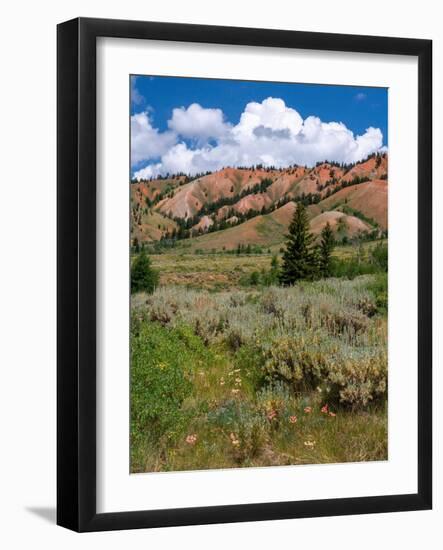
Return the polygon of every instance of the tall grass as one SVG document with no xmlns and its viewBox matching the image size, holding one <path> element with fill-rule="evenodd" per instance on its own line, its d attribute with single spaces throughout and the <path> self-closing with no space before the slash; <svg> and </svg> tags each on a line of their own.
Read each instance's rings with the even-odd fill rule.
<svg viewBox="0 0 443 550">
<path fill-rule="evenodd" d="M 290 288 L 273 287 L 214 293 L 177 287 L 160 287 L 151 295 L 140 293 L 132 297 L 133 341 L 131 394 L 132 446 L 132 471 L 174 470 L 385 459 L 387 455 L 386 422 L 387 364 L 386 274 L 359 276 L 353 279 L 331 279 L 299 284 Z M 163 407 L 170 408 L 171 404 L 175 414 L 171 415 Z"/>
</svg>

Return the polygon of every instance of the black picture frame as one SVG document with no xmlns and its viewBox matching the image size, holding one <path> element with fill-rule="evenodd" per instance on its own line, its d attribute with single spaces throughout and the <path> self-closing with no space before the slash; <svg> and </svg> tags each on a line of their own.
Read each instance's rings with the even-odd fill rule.
<svg viewBox="0 0 443 550">
<path fill-rule="evenodd" d="M 80 18 L 58 24 L 57 35 L 58 60 L 57 129 L 57 211 L 57 445 L 57 524 L 78 532 L 295 518 L 431 509 L 432 502 L 432 208 L 432 42 L 428 40 L 211 26 L 149 22 Z M 234 505 L 112 513 L 96 513 L 96 251 L 96 41 L 98 37 L 127 38 L 349 52 L 408 55 L 418 57 L 418 408 L 418 489 L 417 494 Z"/>
</svg>

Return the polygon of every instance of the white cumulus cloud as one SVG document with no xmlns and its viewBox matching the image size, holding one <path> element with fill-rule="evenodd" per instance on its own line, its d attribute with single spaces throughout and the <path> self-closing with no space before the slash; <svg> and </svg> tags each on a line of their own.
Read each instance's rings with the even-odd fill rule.
<svg viewBox="0 0 443 550">
<path fill-rule="evenodd" d="M 173 146 L 176 141 L 176 135 L 171 132 L 165 132 L 161 133 L 156 129 L 152 127 L 147 111 L 131 116 L 131 161 L 133 164 L 139 162 L 157 158 L 167 153 L 169 149 Z"/>
<path fill-rule="evenodd" d="M 182 107 L 173 109 L 172 117 L 168 122 L 169 128 L 182 136 L 186 138 L 195 138 L 202 141 L 212 138 L 220 138 L 226 134 L 230 129 L 230 125 L 225 123 L 222 109 L 204 108 L 195 102 L 187 108 Z"/>
<path fill-rule="evenodd" d="M 261 135 L 266 135 L 270 137 L 275 134 L 276 137 L 281 136 L 286 132 L 290 136 L 294 136 L 299 133 L 303 123 L 303 119 L 296 110 L 286 106 L 284 100 L 277 98 L 269 97 L 261 103 L 253 102 L 248 103 L 240 118 L 240 122 L 233 130 L 233 134 L 240 139 L 245 136 L 260 135 L 260 128 L 265 132 Z"/>
<path fill-rule="evenodd" d="M 379 128 L 370 127 L 361 135 L 356 135 L 341 122 L 323 122 L 318 117 L 310 116 L 304 120 L 294 108 L 288 107 L 282 99 L 270 97 L 260 103 L 254 102 L 247 103 L 237 125 L 226 124 L 221 109 L 206 109 L 197 104 L 173 110 L 172 118 L 168 122 L 169 131 L 161 133 L 152 127 L 147 117 L 143 121 L 143 131 L 138 135 L 148 137 L 152 141 L 146 149 L 163 152 L 157 155 L 151 154 L 142 159 L 142 137 L 137 150 L 139 160 L 160 159 L 154 164 L 150 164 L 133 174 L 139 179 L 180 172 L 190 175 L 206 171 L 214 171 L 226 166 L 249 166 L 255 164 L 282 167 L 293 164 L 312 165 L 319 161 L 356 162 L 375 152 L 382 150 L 383 136 Z"/>
</svg>

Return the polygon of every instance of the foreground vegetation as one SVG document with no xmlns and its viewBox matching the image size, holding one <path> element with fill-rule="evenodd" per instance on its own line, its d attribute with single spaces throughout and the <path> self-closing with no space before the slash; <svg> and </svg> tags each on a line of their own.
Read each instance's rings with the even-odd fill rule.
<svg viewBox="0 0 443 550">
<path fill-rule="evenodd" d="M 271 255 L 257 256 L 222 255 L 218 258 L 190 255 L 188 261 L 201 262 L 201 270 L 213 270 L 215 259 L 220 262 L 219 275 L 242 269 L 234 283 L 228 279 L 224 286 L 202 290 L 176 279 L 175 285 L 159 286 L 153 294 L 137 293 L 132 296 L 131 378 L 131 471 L 136 472 L 378 460 L 387 459 L 387 273 L 383 266 L 383 251 L 372 246 L 335 256 L 336 265 L 358 265 L 364 274 L 354 268 L 344 277 L 301 282 L 286 288 L 251 280 L 251 274 L 257 271 L 256 259 L 263 258 L 263 273 L 271 273 Z M 178 255 L 171 262 L 171 274 L 184 267 Z"/>
<path fill-rule="evenodd" d="M 334 255 L 335 235 L 327 222 L 317 239 L 311 234 L 306 208 L 301 202 L 295 211 L 286 236 L 286 246 L 278 253 L 266 253 L 268 264 L 258 268 L 257 259 L 263 251 L 252 257 L 253 247 L 239 247 L 218 265 L 209 255 L 199 254 L 204 275 L 192 285 L 179 279 L 160 286 L 159 274 L 142 248 L 131 263 L 132 316 L 131 341 L 131 468 L 134 472 L 378 460 L 387 459 L 387 245 L 381 241 L 365 248 L 360 240 L 349 257 Z M 176 254 L 171 266 L 173 275 L 182 274 L 181 257 Z M 207 269 L 221 268 L 217 276 L 224 277 L 224 288 Z M 243 272 L 242 262 L 254 268 L 247 273 Z M 215 280 L 217 285 L 204 288 L 206 282 Z M 225 275 L 236 271 L 235 279 Z"/>
</svg>

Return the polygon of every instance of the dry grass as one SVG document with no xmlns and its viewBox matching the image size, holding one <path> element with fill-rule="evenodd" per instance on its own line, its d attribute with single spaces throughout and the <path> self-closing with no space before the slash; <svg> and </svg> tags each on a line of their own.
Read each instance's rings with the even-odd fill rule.
<svg viewBox="0 0 443 550">
<path fill-rule="evenodd" d="M 229 254 L 219 251 L 213 254 L 196 254 L 187 249 L 179 248 L 166 253 L 150 255 L 154 268 L 160 272 L 160 281 L 162 286 L 185 286 L 189 288 L 208 290 L 220 290 L 239 289 L 242 285 L 242 281 L 255 271 L 269 270 L 273 254 L 279 256 L 280 246 L 270 246 L 269 253 L 267 247 L 262 254 Z M 341 259 L 347 259 L 356 254 L 356 246 L 339 246 L 334 249 L 334 256 Z M 360 245 L 363 254 L 367 256 L 370 249 L 374 248 L 378 242 L 365 242 Z"/>
<path fill-rule="evenodd" d="M 318 407 L 307 415 L 300 406 L 293 409 L 297 413 L 297 421 L 293 424 L 288 417 L 279 420 L 279 426 L 266 426 L 263 442 L 256 452 L 248 455 L 233 445 L 231 434 L 242 444 L 241 435 L 237 432 L 231 432 L 229 428 L 218 427 L 215 429 L 204 420 L 196 420 L 189 427 L 189 432 L 197 434 L 196 445 L 188 445 L 185 439 L 167 452 L 164 463 L 156 463 L 159 470 L 181 471 L 185 470 L 242 467 L 254 467 L 374 461 L 387 460 L 387 418 L 383 411 L 376 410 L 365 413 L 340 412 L 334 417 L 323 414 Z M 265 419 L 265 424 L 271 423 Z M 248 445 L 247 450 L 252 446 Z"/>
</svg>

